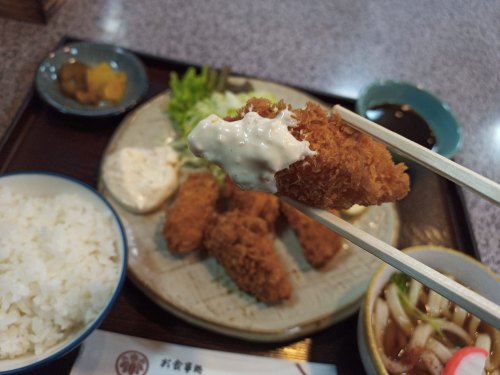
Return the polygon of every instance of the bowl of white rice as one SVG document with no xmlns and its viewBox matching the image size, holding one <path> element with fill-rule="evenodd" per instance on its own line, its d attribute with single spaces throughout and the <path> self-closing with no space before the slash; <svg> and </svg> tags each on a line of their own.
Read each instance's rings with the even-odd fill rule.
<svg viewBox="0 0 500 375">
<path fill-rule="evenodd" d="M 80 181 L 66 176 L 44 172 L 24 172 L 0 176 L 0 374 L 10 374 L 31 370 L 60 357 L 76 347 L 100 324 L 113 305 L 125 280 L 127 260 L 127 247 L 123 227 L 116 213 L 110 205 L 96 190 Z"/>
</svg>

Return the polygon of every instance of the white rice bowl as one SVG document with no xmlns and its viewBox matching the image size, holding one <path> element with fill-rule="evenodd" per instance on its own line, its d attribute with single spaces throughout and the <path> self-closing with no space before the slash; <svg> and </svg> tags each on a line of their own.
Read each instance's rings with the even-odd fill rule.
<svg viewBox="0 0 500 375">
<path fill-rule="evenodd" d="M 67 177 L 45 173 L 20 173 L 0 177 L 0 372 L 14 373 L 18 370 L 27 370 L 59 357 L 75 347 L 98 326 L 114 302 L 125 279 L 126 263 L 126 242 L 122 226 L 116 214 L 111 207 L 95 190 L 80 182 Z"/>
</svg>

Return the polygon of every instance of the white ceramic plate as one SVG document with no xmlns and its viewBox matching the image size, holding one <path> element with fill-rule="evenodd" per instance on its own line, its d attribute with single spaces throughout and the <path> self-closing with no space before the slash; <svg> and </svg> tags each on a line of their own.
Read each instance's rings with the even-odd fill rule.
<svg viewBox="0 0 500 375">
<path fill-rule="evenodd" d="M 180 258 L 170 254 L 162 236 L 164 209 L 145 215 L 139 215 L 128 212 L 115 202 L 101 183 L 100 189 L 115 207 L 125 226 L 129 248 L 129 276 L 153 300 L 168 311 L 194 324 L 223 334 L 255 341 L 281 341 L 316 331 L 341 320 L 356 312 L 367 287 L 370 277 L 381 261 L 345 240 L 343 247 L 330 264 L 320 270 L 313 269 L 304 259 L 298 241 L 291 230 L 286 230 L 275 241 L 276 247 L 288 270 L 293 287 L 293 297 L 283 304 L 269 305 L 257 302 L 254 298 L 239 290 L 213 258 L 202 258 L 197 253 Z M 121 148 L 134 146 L 154 147 L 164 140 L 176 136 L 164 111 L 168 102 L 168 92 L 154 98 L 130 114 L 119 127 L 105 152 L 104 157 Z M 386 242 L 394 245 L 397 240 L 399 225 L 398 215 L 392 203 L 368 208 L 353 223 Z M 315 100 L 299 91 L 280 85 L 257 80 L 250 80 L 256 90 L 270 92 L 294 106 L 303 106 L 307 100 Z"/>
</svg>

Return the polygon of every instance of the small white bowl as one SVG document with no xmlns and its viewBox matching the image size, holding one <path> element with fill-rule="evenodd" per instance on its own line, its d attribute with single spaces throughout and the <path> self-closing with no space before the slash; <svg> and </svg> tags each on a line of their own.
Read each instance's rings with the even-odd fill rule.
<svg viewBox="0 0 500 375">
<path fill-rule="evenodd" d="M 29 371 L 46 364 L 62 356 L 81 344 L 83 340 L 99 326 L 113 305 L 125 281 L 127 261 L 127 245 L 123 227 L 117 215 L 111 206 L 96 190 L 82 182 L 71 177 L 45 172 L 24 172 L 4 175 L 0 177 L 0 186 L 8 188 L 12 191 L 35 197 L 43 196 L 50 197 L 64 193 L 76 194 L 92 203 L 97 211 L 109 213 L 112 221 L 112 233 L 110 237 L 113 238 L 117 252 L 117 277 L 114 283 L 111 295 L 94 319 L 76 332 L 41 355 L 26 355 L 12 359 L 0 359 L 0 374 L 16 374 L 22 372 Z"/>
<path fill-rule="evenodd" d="M 500 277 L 476 260 L 456 250 L 443 247 L 429 245 L 431 246 L 415 246 L 402 250 L 407 254 L 444 274 L 453 275 L 460 282 L 494 302 L 500 305 Z M 374 336 L 372 321 L 372 313 L 375 300 L 394 272 L 399 272 L 394 268 L 384 263 L 377 270 L 371 280 L 364 300 L 362 304 L 358 318 L 357 336 L 360 355 L 367 374 L 381 374 L 388 375 L 377 349 Z"/>
</svg>

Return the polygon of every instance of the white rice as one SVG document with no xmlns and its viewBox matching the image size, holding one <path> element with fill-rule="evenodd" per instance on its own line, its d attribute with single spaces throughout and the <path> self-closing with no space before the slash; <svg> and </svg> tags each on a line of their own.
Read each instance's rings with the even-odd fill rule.
<svg viewBox="0 0 500 375">
<path fill-rule="evenodd" d="M 118 275 L 118 255 L 111 214 L 98 210 L 94 203 L 76 195 L 63 194 L 53 197 L 29 197 L 0 186 L 0 359 L 13 358 L 28 354 L 40 355 L 94 319 L 105 305 L 112 294 Z"/>
</svg>

